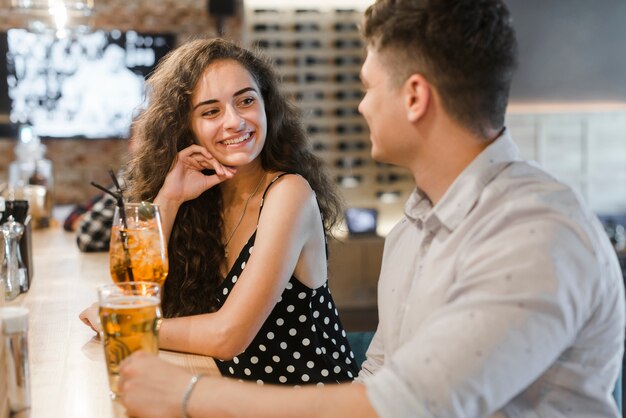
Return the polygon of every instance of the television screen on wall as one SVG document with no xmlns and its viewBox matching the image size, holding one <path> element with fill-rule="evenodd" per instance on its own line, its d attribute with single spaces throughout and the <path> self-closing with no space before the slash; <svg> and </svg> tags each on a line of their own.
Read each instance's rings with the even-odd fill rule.
<svg viewBox="0 0 626 418">
<path fill-rule="evenodd" d="M 159 61 L 174 45 L 174 34 L 149 34 L 130 31 L 97 31 L 72 38 L 59 39 L 50 34 L 33 33 L 23 29 L 9 29 L 0 40 L 0 53 L 6 62 L 0 62 L 4 72 L 0 74 L 6 81 L 0 89 L 0 113 L 8 113 L 8 123 L 13 127 L 29 124 L 40 137 L 61 138 L 123 138 L 128 136 L 131 121 L 141 107 L 145 99 L 144 82 Z"/>
</svg>

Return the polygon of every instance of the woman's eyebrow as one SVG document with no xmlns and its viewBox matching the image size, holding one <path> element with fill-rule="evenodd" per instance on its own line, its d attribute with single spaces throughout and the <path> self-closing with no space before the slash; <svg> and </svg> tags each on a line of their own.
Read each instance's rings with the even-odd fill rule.
<svg viewBox="0 0 626 418">
<path fill-rule="evenodd" d="M 194 104 L 193 110 L 203 105 L 214 104 L 212 103 L 216 103 L 219 101 L 216 99 L 209 99 L 204 101 L 200 102 L 195 105 Z M 256 89 L 252 87 L 246 87 L 242 89 L 237 91 L 233 94 L 233 97 L 236 97 L 248 91 L 253 91 L 257 93 L 258 93 Z"/>
<path fill-rule="evenodd" d="M 239 90 L 233 94 L 233 97 L 235 97 L 244 93 L 248 91 L 252 91 L 258 94 L 257 90 L 255 88 L 251 87 L 246 87 L 240 90 Z"/>
</svg>

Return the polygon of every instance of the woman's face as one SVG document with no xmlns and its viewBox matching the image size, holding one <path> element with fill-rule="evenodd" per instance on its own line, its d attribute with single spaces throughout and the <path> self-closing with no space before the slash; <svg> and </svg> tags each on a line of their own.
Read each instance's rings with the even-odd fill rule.
<svg viewBox="0 0 626 418">
<path fill-rule="evenodd" d="M 265 142 L 267 130 L 267 122 L 263 100 L 259 88 L 251 74 L 238 62 L 231 60 L 223 60 L 211 64 L 204 72 L 194 89 L 192 99 L 191 127 L 199 144 L 203 146 L 222 164 L 228 166 L 243 166 L 255 160 L 260 154 Z"/>
</svg>

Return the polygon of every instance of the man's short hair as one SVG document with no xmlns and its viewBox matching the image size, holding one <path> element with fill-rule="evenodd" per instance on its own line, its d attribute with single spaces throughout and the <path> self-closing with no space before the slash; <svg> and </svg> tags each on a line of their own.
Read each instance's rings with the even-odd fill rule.
<svg viewBox="0 0 626 418">
<path fill-rule="evenodd" d="M 420 73 L 434 86 L 441 97 L 444 108 L 453 118 L 476 134 L 483 136 L 489 128 L 497 129 L 503 126 L 512 75 L 516 66 L 517 44 L 509 12 L 502 0 L 378 0 L 367 9 L 361 31 L 369 45 L 381 54 L 398 87 L 412 74 Z"/>
</svg>

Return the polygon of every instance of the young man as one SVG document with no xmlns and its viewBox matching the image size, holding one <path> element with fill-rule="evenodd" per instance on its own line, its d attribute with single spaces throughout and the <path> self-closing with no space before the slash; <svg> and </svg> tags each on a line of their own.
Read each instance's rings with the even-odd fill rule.
<svg viewBox="0 0 626 418">
<path fill-rule="evenodd" d="M 507 9 L 501 0 L 379 0 L 367 10 L 363 31 L 369 50 L 361 74 L 366 94 L 358 108 L 370 126 L 373 158 L 410 169 L 418 186 L 406 205 L 405 216 L 387 237 L 379 286 L 379 325 L 357 384 L 294 389 L 261 387 L 207 377 L 199 380 L 194 390 L 187 373 L 145 354 L 134 355 L 122 368 L 123 399 L 131 414 L 141 417 L 171 416 L 338 417 L 619 417 L 611 393 L 622 362 L 625 320 L 623 283 L 617 260 L 599 222 L 572 190 L 521 158 L 503 122 L 515 60 L 516 42 Z"/>
</svg>

